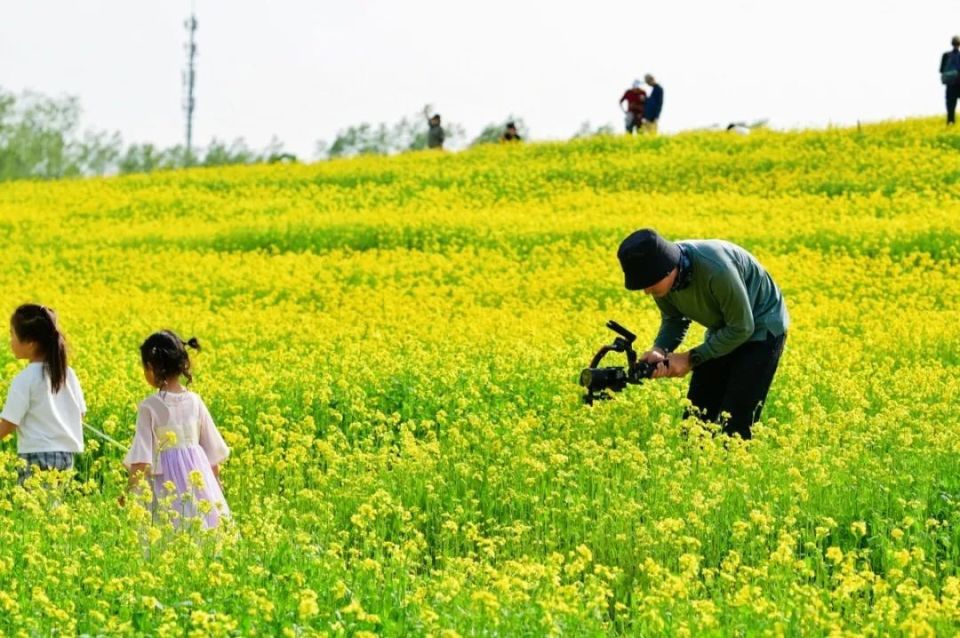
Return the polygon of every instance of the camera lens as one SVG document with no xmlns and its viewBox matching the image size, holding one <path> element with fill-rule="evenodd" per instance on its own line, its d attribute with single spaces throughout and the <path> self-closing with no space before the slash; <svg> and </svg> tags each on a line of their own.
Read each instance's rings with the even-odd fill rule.
<svg viewBox="0 0 960 638">
<path fill-rule="evenodd" d="M 583 387 L 590 387 L 592 382 L 593 377 L 593 373 L 592 369 L 587 368 L 582 371 L 580 375 L 579 384 Z"/>
</svg>

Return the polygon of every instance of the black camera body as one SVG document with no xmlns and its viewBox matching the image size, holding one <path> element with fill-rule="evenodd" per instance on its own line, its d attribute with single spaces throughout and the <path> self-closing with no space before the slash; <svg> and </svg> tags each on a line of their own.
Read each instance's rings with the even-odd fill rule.
<svg viewBox="0 0 960 638">
<path fill-rule="evenodd" d="M 637 354 L 633 347 L 636 335 L 611 319 L 605 326 L 618 335 L 611 344 L 601 347 L 594 356 L 588 368 L 582 370 L 578 383 L 587 390 L 583 398 L 585 404 L 592 405 L 595 400 L 607 400 L 612 398 L 611 392 L 621 392 L 629 384 L 640 385 L 645 379 L 649 379 L 656 368 L 656 364 L 637 360 Z M 599 367 L 601 361 L 609 352 L 624 352 L 627 358 L 627 367 Z"/>
</svg>

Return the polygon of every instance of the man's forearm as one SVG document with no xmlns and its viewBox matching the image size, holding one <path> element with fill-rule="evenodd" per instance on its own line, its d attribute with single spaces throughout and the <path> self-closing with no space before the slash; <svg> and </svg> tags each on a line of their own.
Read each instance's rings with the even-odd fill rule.
<svg viewBox="0 0 960 638">
<path fill-rule="evenodd" d="M 685 337 L 689 327 L 690 321 L 686 319 L 673 317 L 669 317 L 663 319 L 659 330 L 654 342 L 654 348 L 662 350 L 665 353 L 674 351 L 682 342 Z"/>
<path fill-rule="evenodd" d="M 708 335 L 704 342 L 692 349 L 695 365 L 728 354 L 747 341 L 753 335 L 753 327 L 733 327 L 728 326 L 719 330 L 715 333 Z"/>
</svg>

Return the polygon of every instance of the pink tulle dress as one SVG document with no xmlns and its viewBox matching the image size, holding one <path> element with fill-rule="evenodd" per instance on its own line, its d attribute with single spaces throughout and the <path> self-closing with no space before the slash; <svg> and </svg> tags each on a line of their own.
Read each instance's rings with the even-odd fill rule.
<svg viewBox="0 0 960 638">
<path fill-rule="evenodd" d="M 201 398 L 191 391 L 161 392 L 147 398 L 139 404 L 136 431 L 131 447 L 124 460 L 125 466 L 141 463 L 150 465 L 150 484 L 154 494 L 153 506 L 155 513 L 160 504 L 170 500 L 173 511 L 172 520 L 176 527 L 187 525 L 191 519 L 199 518 L 203 528 L 215 528 L 223 517 L 228 517 L 230 513 L 219 483 L 213 473 L 212 467 L 220 464 L 229 456 L 229 449 L 218 431 L 208 410 Z"/>
</svg>

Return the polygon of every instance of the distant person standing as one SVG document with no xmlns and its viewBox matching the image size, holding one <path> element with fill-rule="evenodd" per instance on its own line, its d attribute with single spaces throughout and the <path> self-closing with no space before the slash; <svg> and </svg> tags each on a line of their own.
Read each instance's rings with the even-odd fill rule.
<svg viewBox="0 0 960 638">
<path fill-rule="evenodd" d="M 663 89 L 652 74 L 645 74 L 645 82 L 651 87 L 651 92 L 644 105 L 643 119 L 641 125 L 641 131 L 647 133 L 655 135 L 658 130 L 658 122 L 660 118 L 663 105 Z"/>
<path fill-rule="evenodd" d="M 631 88 L 625 91 L 619 102 L 621 108 L 625 114 L 625 128 L 627 133 L 631 134 L 640 127 L 640 124 L 644 116 L 644 111 L 647 94 L 643 89 L 641 80 L 635 80 Z M 626 101 L 626 108 L 623 107 Z"/>
<path fill-rule="evenodd" d="M 431 117 L 429 114 L 429 106 L 424 108 L 424 115 L 427 119 L 428 126 L 427 139 L 427 146 L 431 149 L 442 149 L 445 137 L 444 131 L 441 125 L 441 118 L 439 114 L 435 112 Z"/>
<path fill-rule="evenodd" d="M 944 53 L 941 59 L 940 70 L 942 83 L 945 85 L 946 93 L 947 125 L 955 124 L 955 116 L 957 103 L 960 96 L 960 36 L 954 36 L 951 41 L 952 50 Z"/>
<path fill-rule="evenodd" d="M 519 134 L 515 122 L 511 121 L 506 123 L 504 132 L 500 140 L 502 142 L 518 142 L 522 141 L 522 137 Z"/>
</svg>

